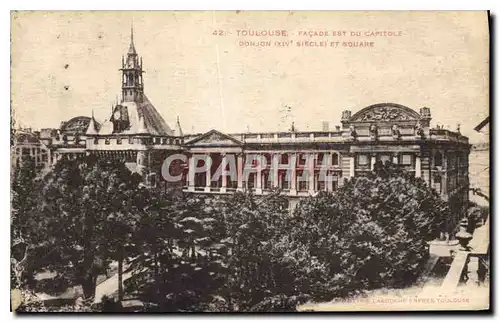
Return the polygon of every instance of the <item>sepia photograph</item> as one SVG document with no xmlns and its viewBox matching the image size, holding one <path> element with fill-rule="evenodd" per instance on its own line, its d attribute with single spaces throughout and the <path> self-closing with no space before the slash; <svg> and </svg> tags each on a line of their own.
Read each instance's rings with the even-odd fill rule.
<svg viewBox="0 0 500 322">
<path fill-rule="evenodd" d="M 10 310 L 16 313 L 61 312 L 168 313 L 490 311 L 490 13 L 481 11 L 232 11 L 10 11 L 10 80 Z"/>
</svg>

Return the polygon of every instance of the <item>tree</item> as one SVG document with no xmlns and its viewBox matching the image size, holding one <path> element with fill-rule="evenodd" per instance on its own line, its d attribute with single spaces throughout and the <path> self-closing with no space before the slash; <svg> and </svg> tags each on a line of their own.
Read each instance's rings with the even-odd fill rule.
<svg viewBox="0 0 500 322">
<path fill-rule="evenodd" d="M 301 201 L 297 207 L 289 225 L 292 239 L 306 246 L 311 254 L 325 264 L 330 277 L 326 285 L 330 286 L 329 297 L 346 296 L 362 291 L 382 287 L 402 287 L 410 284 L 416 279 L 427 259 L 428 253 L 427 242 L 437 237 L 449 215 L 446 203 L 432 189 L 428 188 L 423 180 L 390 165 L 377 163 L 374 172 L 345 181 L 343 186 L 334 194 L 325 193 Z M 325 294 L 315 294 L 314 297 L 324 299 Z"/>
<path fill-rule="evenodd" d="M 40 208 L 43 219 L 43 228 L 47 241 L 45 246 L 46 252 L 38 258 L 32 258 L 38 266 L 38 270 L 49 270 L 57 272 L 59 277 L 67 281 L 68 285 L 75 284 L 82 286 L 85 298 L 89 299 L 94 296 L 96 283 L 98 275 L 104 273 L 111 260 L 117 259 L 117 246 L 121 239 L 116 239 L 117 230 L 124 226 L 115 227 L 117 223 L 116 216 L 119 220 L 124 219 L 117 214 L 127 213 L 125 206 L 122 202 L 127 195 L 127 189 L 136 182 L 130 182 L 131 174 L 122 162 L 100 162 L 90 157 L 85 160 L 63 160 L 59 162 L 53 172 L 49 174 L 49 178 L 42 192 L 43 197 Z"/>
<path fill-rule="evenodd" d="M 221 222 L 223 204 L 219 198 L 185 195 L 153 189 L 146 191 L 149 206 L 144 207 L 135 237 L 137 245 L 137 255 L 132 265 L 134 274 L 128 282 L 130 291 L 136 291 L 141 299 L 148 303 L 153 303 L 158 310 L 167 311 L 196 311 L 206 309 L 205 304 L 209 302 L 211 294 L 215 294 L 221 283 L 221 279 L 219 275 L 223 269 L 219 260 L 220 242 L 222 229 Z"/>
<path fill-rule="evenodd" d="M 38 177 L 35 168 L 34 159 L 25 157 L 19 166 L 14 169 L 11 179 L 11 247 L 12 251 L 11 260 L 11 284 L 12 288 L 25 289 L 28 283 L 32 278 L 29 256 L 36 252 L 40 244 L 43 243 L 43 236 L 40 230 L 42 221 L 39 214 L 36 210 L 39 194 L 42 184 L 42 180 Z"/>
</svg>

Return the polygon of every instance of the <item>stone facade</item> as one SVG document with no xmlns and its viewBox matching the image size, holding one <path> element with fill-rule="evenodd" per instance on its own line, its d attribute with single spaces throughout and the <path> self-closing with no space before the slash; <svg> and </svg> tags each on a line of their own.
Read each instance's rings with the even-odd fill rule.
<svg viewBox="0 0 500 322">
<path fill-rule="evenodd" d="M 130 169 L 143 175 L 149 184 L 171 185 L 182 185 L 184 190 L 195 193 L 230 193 L 240 190 L 251 190 L 256 194 L 267 194 L 273 187 L 278 187 L 293 200 L 322 191 L 334 191 L 342 185 L 344 179 L 371 171 L 377 161 L 396 163 L 424 180 L 447 200 L 453 198 L 453 204 L 463 210 L 468 200 L 468 171 L 470 146 L 467 138 L 460 134 L 459 129 L 452 131 L 441 128 L 430 128 L 431 112 L 427 107 L 420 108 L 419 112 L 402 105 L 391 103 L 384 103 L 367 106 L 354 114 L 348 110 L 341 113 L 341 125 L 330 131 L 324 123 L 321 131 L 296 131 L 293 127 L 287 132 L 235 133 L 231 134 L 222 133 L 214 129 L 206 133 L 184 134 L 178 118 L 174 131 L 170 128 L 148 99 L 144 91 L 142 60 L 138 58 L 132 39 L 127 57 L 122 58 L 122 100 L 112 107 L 112 115 L 100 124 L 93 117 L 77 117 L 65 123 L 57 130 L 43 129 L 41 135 L 41 142 L 50 150 L 47 165 L 52 165 L 62 158 L 74 158 L 91 154 L 104 158 L 114 158 L 124 161 Z M 186 157 L 173 165 L 170 170 L 179 174 L 181 180 L 175 184 L 165 181 L 162 175 L 162 166 L 166 157 L 179 154 Z M 188 171 L 206 162 L 201 156 L 211 156 L 208 166 L 204 172 Z M 229 166 L 237 170 L 232 174 L 223 174 L 212 180 L 218 168 L 225 169 Z M 262 158 L 258 163 L 265 164 L 254 171 L 245 171 L 253 167 L 255 154 Z M 327 174 L 329 180 L 323 180 L 321 173 Z"/>
</svg>

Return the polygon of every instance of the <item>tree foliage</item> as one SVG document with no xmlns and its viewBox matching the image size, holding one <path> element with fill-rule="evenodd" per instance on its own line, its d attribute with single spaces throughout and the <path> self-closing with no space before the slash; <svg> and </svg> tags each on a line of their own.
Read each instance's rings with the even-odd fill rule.
<svg viewBox="0 0 500 322">
<path fill-rule="evenodd" d="M 426 262 L 428 254 L 427 242 L 438 237 L 448 215 L 447 204 L 440 199 L 436 192 L 428 188 L 423 180 L 388 165 L 384 166 L 378 164 L 374 173 L 356 177 L 344 182 L 343 186 L 333 195 L 324 193 L 316 197 L 306 199 L 299 204 L 294 213 L 291 226 L 292 238 L 303 243 L 311 253 L 324 261 L 331 278 L 327 284 L 333 288 L 327 295 L 346 296 L 357 291 L 383 287 L 403 287 L 414 282 Z"/>
<path fill-rule="evenodd" d="M 79 160 L 63 160 L 58 163 L 54 170 L 45 177 L 37 205 L 32 211 L 37 214 L 37 224 L 29 224 L 29 233 L 38 235 L 37 239 L 30 239 L 37 251 L 31 254 L 31 276 L 37 272 L 50 271 L 58 273 L 56 279 L 65 281 L 65 286 L 80 285 L 86 298 L 92 298 L 95 291 L 97 276 L 104 273 L 111 260 L 116 259 L 117 245 L 123 243 L 123 236 L 127 236 L 127 232 L 131 224 L 131 220 L 123 220 L 130 207 L 129 198 L 138 183 L 124 165 L 118 162 L 112 163 L 98 162 L 89 158 L 83 162 Z"/>
<path fill-rule="evenodd" d="M 36 258 L 36 270 L 49 269 L 83 286 L 86 298 L 94 296 L 96 278 L 114 261 L 125 263 L 132 276 L 125 283 L 125 294 L 143 300 L 148 310 L 167 311 L 294 311 L 297 304 L 307 301 L 326 301 L 338 296 L 344 297 L 379 287 L 404 287 L 415 280 L 427 259 L 427 241 L 436 237 L 446 224 L 448 209 L 435 191 L 428 188 L 423 180 L 388 165 L 377 164 L 374 172 L 348 180 L 334 193 L 324 193 L 301 200 L 291 215 L 287 198 L 276 191 L 262 197 L 240 192 L 226 196 L 182 194 L 144 187 L 122 164 L 104 164 L 88 160 L 84 163 L 70 162 L 60 164 L 45 181 L 38 207 L 41 222 L 31 228 L 43 233 L 44 253 Z"/>
</svg>

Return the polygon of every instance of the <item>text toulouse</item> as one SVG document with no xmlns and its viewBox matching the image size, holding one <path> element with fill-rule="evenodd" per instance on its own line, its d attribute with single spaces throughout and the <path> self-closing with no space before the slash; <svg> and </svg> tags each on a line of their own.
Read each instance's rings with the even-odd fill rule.
<svg viewBox="0 0 500 322">
<path fill-rule="evenodd" d="M 362 36 L 369 37 L 397 37 L 402 36 L 402 31 L 373 31 L 369 30 L 365 31 L 339 31 L 317 30 L 302 30 L 298 32 L 298 36 L 319 37 L 335 37 L 344 36 L 358 37 Z M 268 36 L 275 37 L 289 37 L 289 32 L 285 30 L 236 30 L 237 36 L 251 36 L 264 37 Z"/>
</svg>

